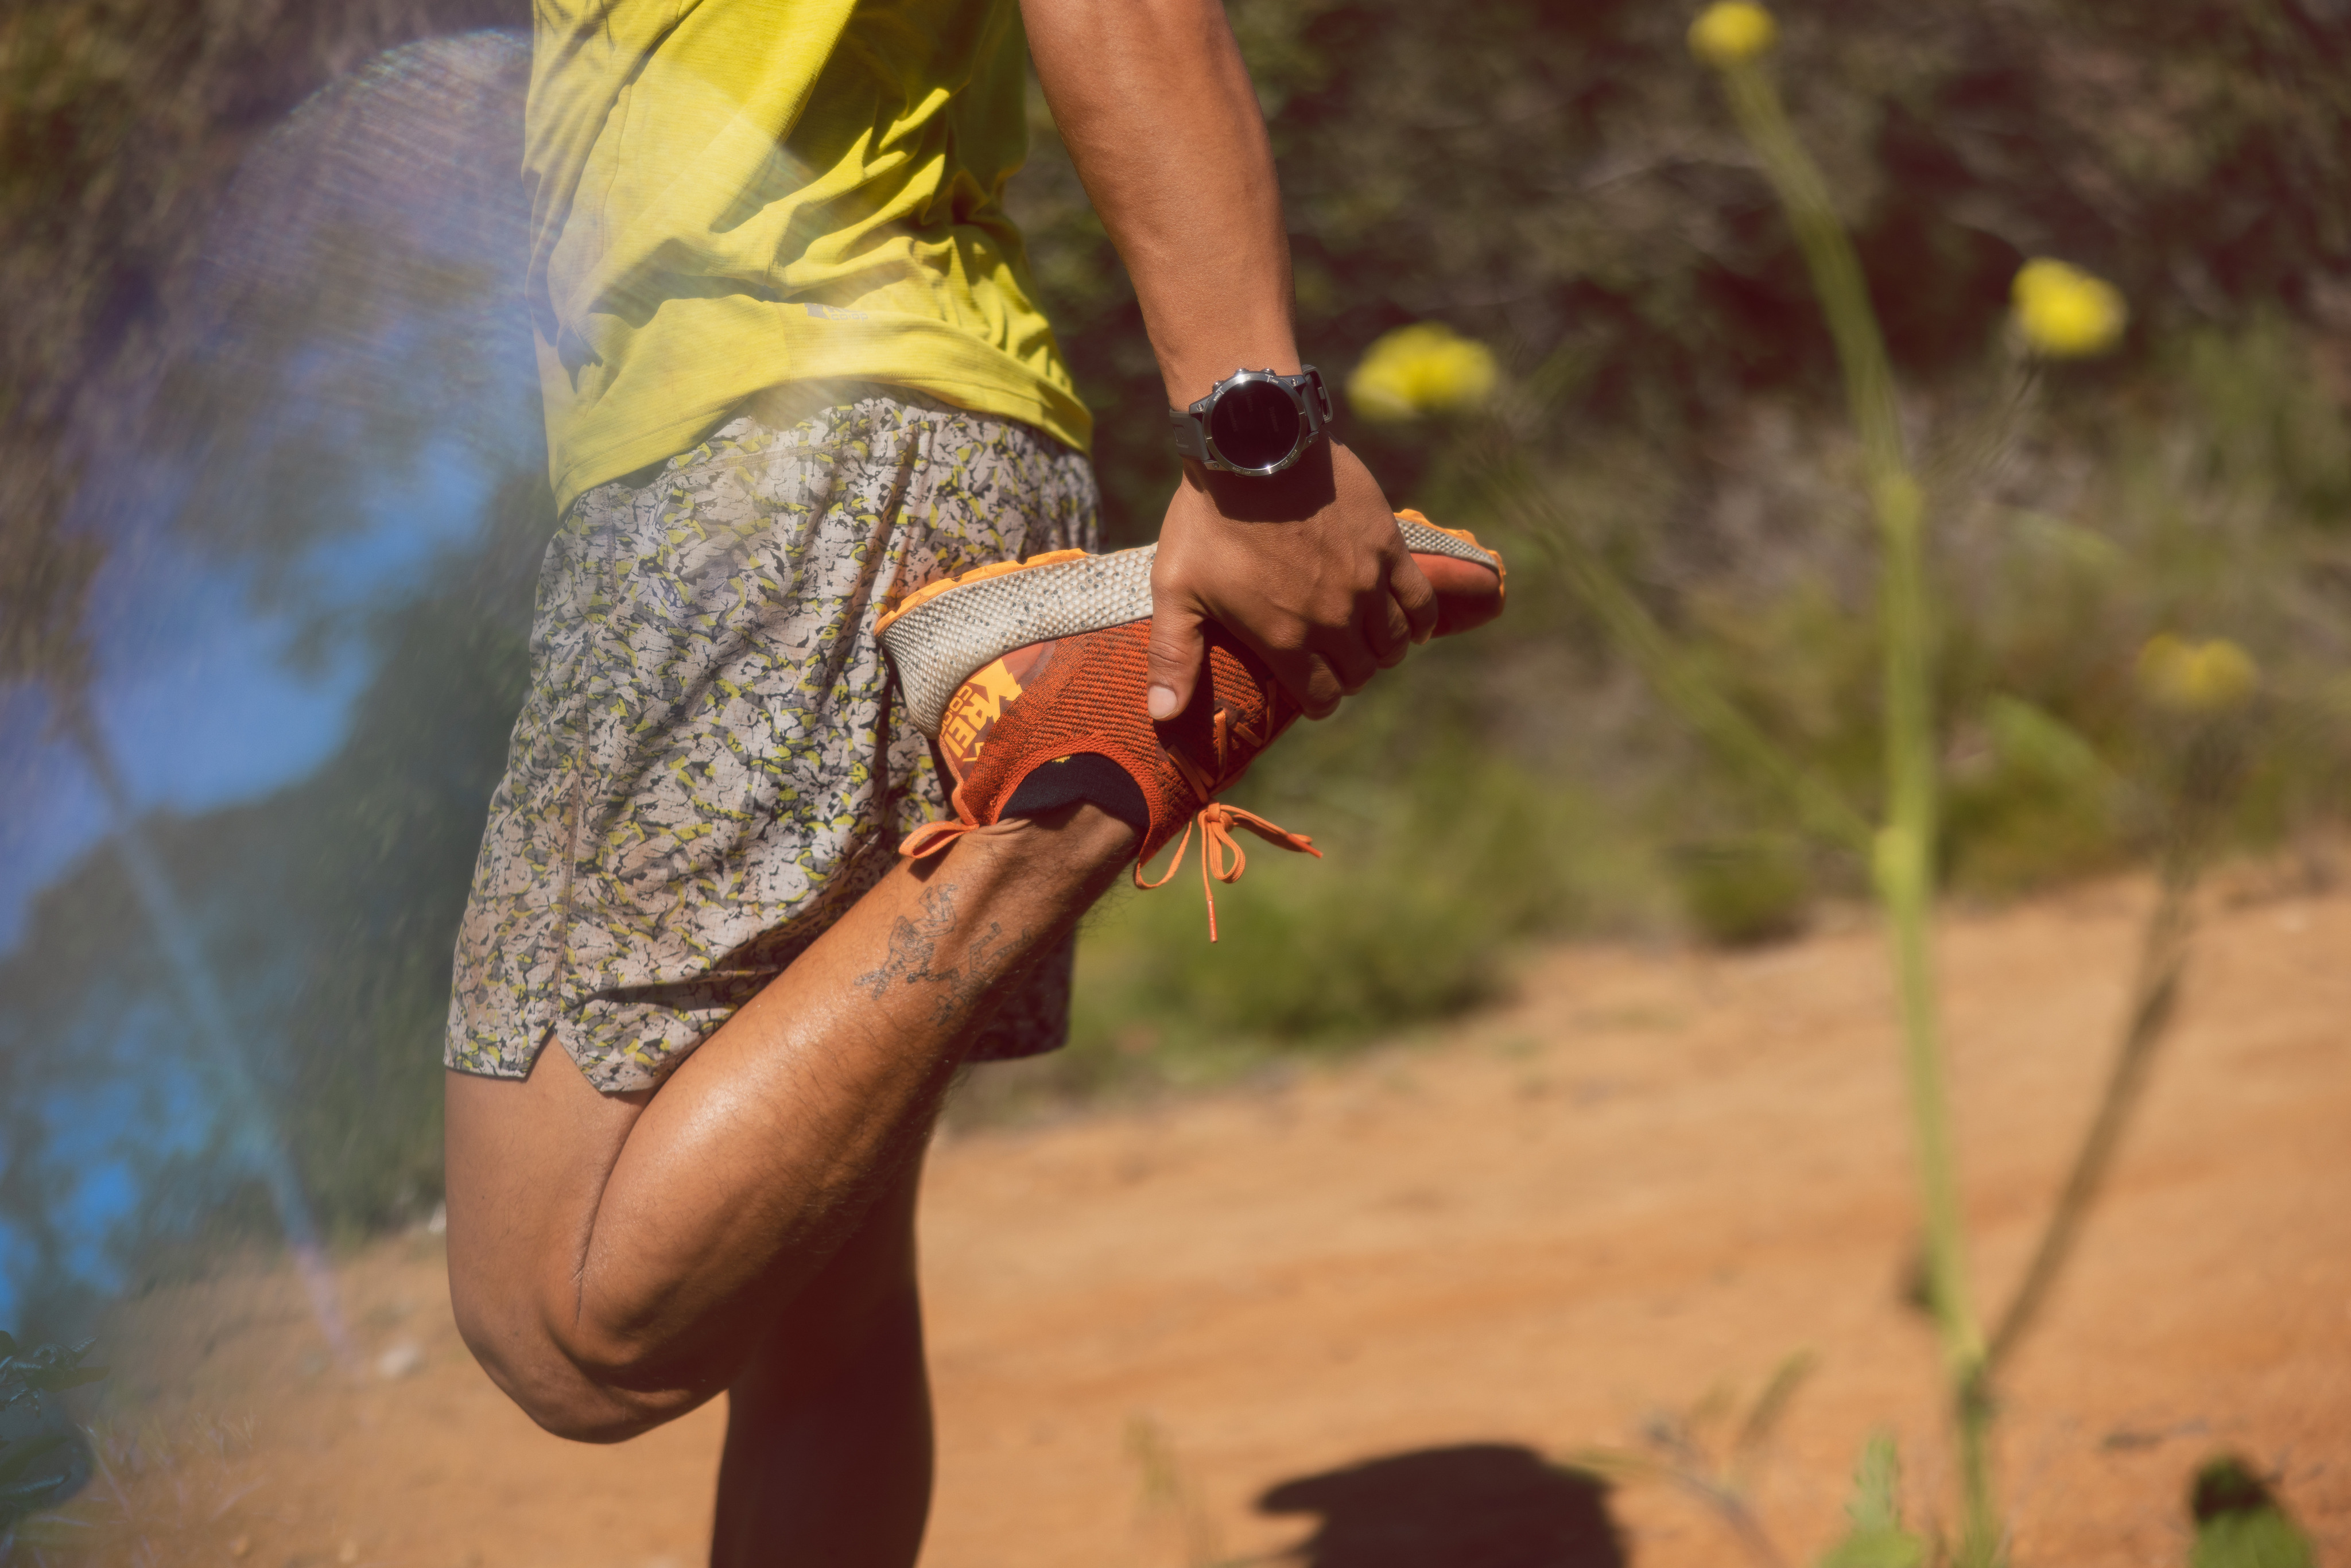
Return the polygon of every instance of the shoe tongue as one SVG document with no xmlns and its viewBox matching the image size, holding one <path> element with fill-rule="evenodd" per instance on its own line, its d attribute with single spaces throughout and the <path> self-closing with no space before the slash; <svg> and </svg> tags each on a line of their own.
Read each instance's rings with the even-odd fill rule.
<svg viewBox="0 0 2351 1568">
<path fill-rule="evenodd" d="M 1017 648 L 970 675 L 956 691 L 942 719 L 938 750 L 957 785 L 971 773 L 999 720 L 1028 687 L 1034 685 L 1050 662 L 1056 643 L 1049 642 Z"/>
</svg>

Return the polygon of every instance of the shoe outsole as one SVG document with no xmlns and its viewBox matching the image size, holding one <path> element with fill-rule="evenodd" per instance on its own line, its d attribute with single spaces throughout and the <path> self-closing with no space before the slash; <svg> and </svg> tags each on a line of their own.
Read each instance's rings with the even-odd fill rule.
<svg viewBox="0 0 2351 1568">
<path fill-rule="evenodd" d="M 1072 550 L 1050 552 L 1023 562 L 997 563 L 926 585 L 882 617 L 876 631 L 893 663 L 912 718 L 925 737 L 935 741 L 957 688 L 1006 653 L 1025 646 L 1148 619 L 1152 611 L 1150 580 L 1155 545 L 1098 555 Z M 1440 528 L 1415 511 L 1396 514 L 1408 549 L 1414 554 L 1496 572 L 1498 591 L 1480 613 L 1440 619 L 1441 633 L 1467 629 L 1498 612 L 1507 571 L 1499 554 L 1481 546 L 1466 531 Z M 1442 602 L 1447 584 L 1437 582 Z"/>
</svg>

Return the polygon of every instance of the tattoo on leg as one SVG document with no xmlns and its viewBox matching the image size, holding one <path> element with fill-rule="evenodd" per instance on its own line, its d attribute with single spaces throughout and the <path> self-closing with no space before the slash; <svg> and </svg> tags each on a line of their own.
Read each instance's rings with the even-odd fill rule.
<svg viewBox="0 0 2351 1568">
<path fill-rule="evenodd" d="M 885 957 L 880 967 L 858 977 L 854 983 L 880 1001 L 893 982 L 903 977 L 910 985 L 926 981 L 952 983 L 959 973 L 956 969 L 933 970 L 940 941 L 953 926 L 955 885 L 946 884 L 925 889 L 918 920 L 901 915 L 893 925 Z"/>
<path fill-rule="evenodd" d="M 1002 923 L 991 921 L 986 931 L 975 938 L 966 949 L 966 963 L 959 970 L 949 970 L 938 977 L 947 984 L 934 1010 L 934 1023 L 943 1025 L 951 1022 L 958 1012 L 976 1001 L 987 985 L 987 963 L 1005 942 Z M 1029 934 L 1024 930 L 1020 936 L 1024 941 Z"/>
<path fill-rule="evenodd" d="M 886 954 L 878 967 L 856 977 L 853 983 L 877 1001 L 883 999 L 893 985 L 934 984 L 941 988 L 932 1014 L 935 1025 L 950 1025 L 958 1014 L 976 1005 L 994 982 L 994 967 L 1008 950 L 1017 951 L 1029 944 L 1034 933 L 1026 927 L 1008 935 L 1001 922 L 992 921 L 966 946 L 962 964 L 939 967 L 940 947 L 954 927 L 956 886 L 948 884 L 926 889 L 917 916 L 900 915 L 892 925 Z"/>
</svg>

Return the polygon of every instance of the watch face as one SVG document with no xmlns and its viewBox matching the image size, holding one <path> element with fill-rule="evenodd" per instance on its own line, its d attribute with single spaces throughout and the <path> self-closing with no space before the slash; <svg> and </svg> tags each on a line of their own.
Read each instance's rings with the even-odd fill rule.
<svg viewBox="0 0 2351 1568">
<path fill-rule="evenodd" d="M 1288 391 L 1270 382 L 1251 381 L 1229 387 L 1217 400 L 1207 420 L 1208 434 L 1220 455 L 1228 462 L 1243 468 L 1268 468 L 1290 455 L 1301 439 L 1302 421 L 1298 408 Z"/>
</svg>

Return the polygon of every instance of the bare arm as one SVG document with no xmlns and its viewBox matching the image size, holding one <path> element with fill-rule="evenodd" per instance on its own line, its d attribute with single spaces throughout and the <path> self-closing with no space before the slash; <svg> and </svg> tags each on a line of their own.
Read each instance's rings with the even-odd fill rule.
<svg viewBox="0 0 2351 1568">
<path fill-rule="evenodd" d="M 1023 0 L 1023 14 L 1040 78 L 1081 179 L 1133 277 L 1172 407 L 1189 404 L 1238 368 L 1298 371 L 1290 258 L 1270 144 L 1250 81 L 1218 0 Z M 1163 525 L 1155 582 L 1152 713 L 1169 717 L 1188 700 L 1201 663 L 1201 622 L 1213 617 L 1257 647 L 1310 714 L 1323 715 L 1434 628 L 1434 593 L 1410 559 L 1376 483 L 1352 453 L 1332 439 L 1290 470 L 1268 480 L 1212 474 L 1191 462 Z"/>
</svg>

